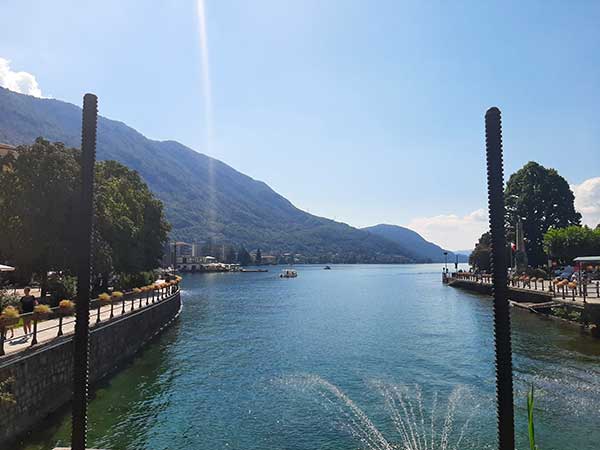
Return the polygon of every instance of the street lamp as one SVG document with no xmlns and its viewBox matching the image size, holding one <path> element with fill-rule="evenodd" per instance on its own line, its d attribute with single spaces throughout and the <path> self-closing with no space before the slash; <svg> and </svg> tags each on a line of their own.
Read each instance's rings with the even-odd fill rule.
<svg viewBox="0 0 600 450">
<path fill-rule="evenodd" d="M 447 259 L 448 253 L 447 251 L 443 251 L 445 252 L 443 253 L 445 257 L 445 270 L 446 274 L 448 272 L 447 265 Z"/>
</svg>

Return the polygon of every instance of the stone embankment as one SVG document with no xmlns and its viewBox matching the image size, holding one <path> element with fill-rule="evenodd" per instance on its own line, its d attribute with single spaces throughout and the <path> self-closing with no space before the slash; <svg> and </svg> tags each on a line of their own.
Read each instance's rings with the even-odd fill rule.
<svg viewBox="0 0 600 450">
<path fill-rule="evenodd" d="M 68 333 L 16 353 L 9 353 L 0 359 L 0 381 L 8 380 L 8 393 L 12 395 L 14 402 L 0 402 L 0 448 L 10 448 L 4 446 L 70 401 L 72 395 L 73 355 L 72 333 Z M 180 293 L 176 287 L 155 302 L 144 305 L 140 302 L 138 309 L 130 310 L 98 323 L 90 329 L 90 382 L 94 383 L 108 376 L 142 349 L 144 345 L 163 330 L 178 317 L 181 307 Z"/>
<path fill-rule="evenodd" d="M 585 295 L 581 295 L 582 290 L 568 290 L 556 286 L 547 281 L 543 282 L 509 285 L 508 290 L 509 298 L 515 305 L 534 312 L 554 315 L 557 310 L 569 312 L 576 310 L 578 319 L 566 319 L 570 321 L 582 325 L 594 325 L 590 331 L 595 335 L 599 334 L 600 326 L 600 295 L 597 284 L 586 285 Z M 491 296 L 492 292 L 491 277 L 479 277 L 468 275 L 452 276 L 443 276 L 443 282 L 451 286 Z"/>
</svg>

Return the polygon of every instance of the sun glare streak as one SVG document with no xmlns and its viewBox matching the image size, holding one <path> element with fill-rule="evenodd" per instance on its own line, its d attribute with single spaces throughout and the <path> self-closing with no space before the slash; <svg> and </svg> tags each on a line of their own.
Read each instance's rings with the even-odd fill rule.
<svg viewBox="0 0 600 450">
<path fill-rule="evenodd" d="M 210 146 L 213 135 L 212 112 L 212 92 L 209 65 L 209 53 L 206 23 L 206 10 L 204 0 L 197 0 L 197 12 L 199 39 L 201 63 L 202 89 L 204 101 L 204 112 L 206 124 L 206 134 L 207 146 Z"/>
<path fill-rule="evenodd" d="M 196 5 L 199 39 L 201 66 L 201 77 L 204 106 L 205 132 L 205 146 L 204 153 L 210 155 L 212 152 L 213 136 L 212 99 L 212 93 L 209 64 L 209 51 L 206 22 L 206 10 L 204 0 L 197 0 Z M 215 175 L 214 161 L 209 158 L 207 167 L 208 191 L 208 203 L 207 207 L 208 213 L 208 218 L 207 216 L 209 235 L 215 238 L 216 230 L 215 226 L 217 217 Z"/>
</svg>

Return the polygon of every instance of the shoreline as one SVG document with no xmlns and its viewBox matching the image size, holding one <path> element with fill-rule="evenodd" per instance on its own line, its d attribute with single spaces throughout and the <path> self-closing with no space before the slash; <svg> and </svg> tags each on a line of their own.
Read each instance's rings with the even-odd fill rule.
<svg viewBox="0 0 600 450">
<path fill-rule="evenodd" d="M 595 338 L 600 338 L 596 331 L 600 328 L 599 317 L 595 321 L 586 319 L 593 315 L 590 309 L 590 304 L 580 305 L 576 303 L 572 304 L 548 293 L 537 291 L 530 291 L 526 289 L 515 288 L 508 286 L 509 298 L 509 302 L 511 307 L 530 312 L 540 317 L 578 328 L 582 333 Z M 448 278 L 446 282 L 447 286 L 469 291 L 490 297 L 492 296 L 492 285 L 452 278 Z M 562 317 L 554 312 L 555 308 L 560 308 L 568 314 L 576 309 L 580 314 L 579 319 L 571 319 Z"/>
</svg>

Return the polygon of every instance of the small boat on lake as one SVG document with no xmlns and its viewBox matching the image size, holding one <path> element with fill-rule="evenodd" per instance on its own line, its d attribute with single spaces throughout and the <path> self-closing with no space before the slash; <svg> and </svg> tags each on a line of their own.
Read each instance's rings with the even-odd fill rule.
<svg viewBox="0 0 600 450">
<path fill-rule="evenodd" d="M 331 270 L 331 267 L 327 265 L 327 266 L 324 267 L 324 270 Z"/>
<path fill-rule="evenodd" d="M 299 275 L 297 275 L 297 271 L 292 269 L 285 269 L 279 274 L 280 278 L 295 278 Z"/>
</svg>

